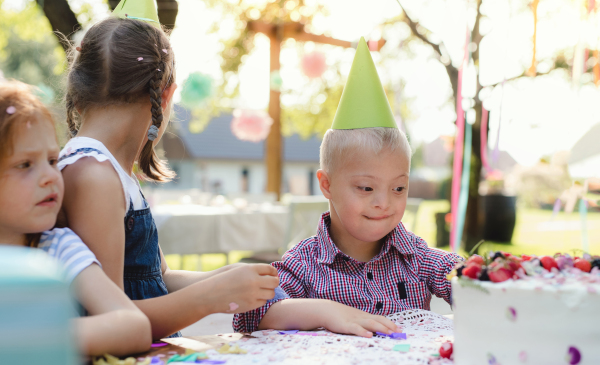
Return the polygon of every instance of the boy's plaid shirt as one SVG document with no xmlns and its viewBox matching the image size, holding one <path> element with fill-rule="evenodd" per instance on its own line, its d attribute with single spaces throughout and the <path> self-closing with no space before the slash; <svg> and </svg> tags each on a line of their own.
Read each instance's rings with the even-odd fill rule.
<svg viewBox="0 0 600 365">
<path fill-rule="evenodd" d="M 423 239 L 406 230 L 401 223 L 390 233 L 379 254 L 367 263 L 359 262 L 341 252 L 332 241 L 329 235 L 330 216 L 327 212 L 322 215 L 317 235 L 304 240 L 292 248 L 283 256 L 283 260 L 272 264 L 278 271 L 282 290 L 276 290 L 275 298 L 271 300 L 264 306 L 248 312 L 234 315 L 233 329 L 238 332 L 251 332 L 256 331 L 261 320 L 272 304 L 288 298 L 316 298 L 333 300 L 373 314 L 386 315 L 410 309 L 430 309 L 430 302 L 432 293 L 451 303 L 451 285 L 446 276 L 454 267 L 457 260 L 462 260 L 458 255 L 429 247 Z"/>
</svg>

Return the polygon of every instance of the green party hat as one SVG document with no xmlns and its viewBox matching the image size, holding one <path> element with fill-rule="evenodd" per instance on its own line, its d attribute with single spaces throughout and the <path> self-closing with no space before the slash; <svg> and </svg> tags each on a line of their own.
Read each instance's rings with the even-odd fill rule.
<svg viewBox="0 0 600 365">
<path fill-rule="evenodd" d="M 158 17 L 156 5 L 154 0 L 121 0 L 112 13 L 120 18 L 134 19 L 148 22 L 153 25 L 160 28 L 160 23 Z"/>
<path fill-rule="evenodd" d="M 332 129 L 357 129 L 377 127 L 381 127 L 398 128 L 390 106 L 365 40 L 361 36 L 355 55 L 347 82 L 342 94 L 333 122 Z"/>
</svg>

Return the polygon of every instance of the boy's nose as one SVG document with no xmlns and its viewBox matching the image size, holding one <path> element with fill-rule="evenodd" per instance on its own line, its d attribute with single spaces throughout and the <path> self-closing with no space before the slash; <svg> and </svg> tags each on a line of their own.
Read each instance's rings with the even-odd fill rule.
<svg viewBox="0 0 600 365">
<path fill-rule="evenodd" d="M 390 199 L 389 194 L 388 194 L 384 192 L 380 192 L 376 194 L 374 194 L 374 196 L 373 205 L 377 208 L 384 210 L 388 209 L 390 205 Z"/>
</svg>

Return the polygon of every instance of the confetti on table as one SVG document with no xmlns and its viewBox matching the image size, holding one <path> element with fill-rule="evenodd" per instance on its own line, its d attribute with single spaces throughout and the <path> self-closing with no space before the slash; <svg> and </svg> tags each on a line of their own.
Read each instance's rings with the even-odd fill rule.
<svg viewBox="0 0 600 365">
<path fill-rule="evenodd" d="M 151 346 L 152 348 L 161 347 L 168 345 L 168 344 L 163 342 L 159 342 L 157 343 L 153 343 Z"/>
<path fill-rule="evenodd" d="M 389 335 L 381 332 L 376 332 L 377 335 L 394 339 L 407 339 L 407 333 L 395 332 Z"/>
<path fill-rule="evenodd" d="M 298 330 L 286 330 L 282 331 L 278 331 L 279 334 L 284 334 L 282 335 L 288 334 L 286 335 L 296 334 L 300 331 Z"/>
<path fill-rule="evenodd" d="M 393 347 L 393 351 L 404 352 L 409 352 L 410 348 L 410 344 L 398 344 Z"/>
<path fill-rule="evenodd" d="M 231 346 L 229 344 L 225 344 L 220 348 L 216 350 L 221 354 L 245 354 L 248 352 L 237 345 Z"/>
</svg>

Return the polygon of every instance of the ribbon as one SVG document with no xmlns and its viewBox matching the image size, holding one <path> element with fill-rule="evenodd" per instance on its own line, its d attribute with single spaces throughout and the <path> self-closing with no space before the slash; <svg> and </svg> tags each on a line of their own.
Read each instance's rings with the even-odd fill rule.
<svg viewBox="0 0 600 365">
<path fill-rule="evenodd" d="M 458 72 L 457 95 L 457 122 L 456 120 L 457 132 L 455 142 L 453 164 L 453 175 L 451 191 L 451 217 L 450 248 L 456 253 L 456 240 L 457 220 L 459 196 L 461 188 L 461 173 L 463 152 L 463 148 L 465 121 L 464 111 L 462 107 L 462 87 L 463 69 L 467 59 L 468 59 L 468 46 L 470 39 L 470 33 L 467 28 L 464 50 L 464 57 Z"/>
<path fill-rule="evenodd" d="M 487 149 L 488 139 L 487 141 L 488 133 L 488 118 L 489 114 L 487 110 L 482 105 L 482 116 L 480 132 L 481 150 L 481 158 L 482 164 L 485 169 L 488 173 L 492 172 L 492 168 L 489 165 L 487 155 Z"/>
<path fill-rule="evenodd" d="M 557 198 L 554 204 L 553 208 L 553 212 L 551 218 L 552 221 L 557 215 L 559 213 L 562 206 L 562 204 L 560 198 Z"/>
<path fill-rule="evenodd" d="M 472 125 L 466 122 L 465 128 L 464 155 L 462 173 L 460 194 L 458 204 L 457 221 L 457 225 L 455 233 L 455 247 L 454 252 L 458 252 L 462 238 L 468 201 L 469 195 L 470 170 L 472 146 Z"/>
<path fill-rule="evenodd" d="M 581 198 L 579 204 L 579 212 L 581 220 L 581 229 L 582 247 L 584 252 L 589 253 L 589 240 L 587 226 L 587 206 L 588 204 L 586 198 Z"/>
</svg>

